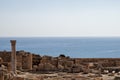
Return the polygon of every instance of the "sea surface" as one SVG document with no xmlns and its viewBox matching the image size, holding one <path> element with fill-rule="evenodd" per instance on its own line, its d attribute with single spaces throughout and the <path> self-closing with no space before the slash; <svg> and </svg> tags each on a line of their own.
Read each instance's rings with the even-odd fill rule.
<svg viewBox="0 0 120 80">
<path fill-rule="evenodd" d="M 26 37 L 28 38 L 22 37 L 18 37 L 20 38 L 14 37 L 4 37 L 6 38 L 0 37 L 0 51 L 5 51 L 3 50 L 9 51 L 11 50 L 11 46 L 10 41 L 12 39 L 17 40 L 16 47 L 17 50 L 22 50 L 33 53 L 38 54 L 42 55 L 41 56 L 45 55 L 54 56 L 59 56 L 61 54 L 66 54 L 64 55 L 72 57 L 77 58 L 120 58 L 120 37 L 117 38 L 117 37 L 112 38 L 112 37 L 107 38 L 97 37 L 98 38 L 94 37 Z"/>
</svg>

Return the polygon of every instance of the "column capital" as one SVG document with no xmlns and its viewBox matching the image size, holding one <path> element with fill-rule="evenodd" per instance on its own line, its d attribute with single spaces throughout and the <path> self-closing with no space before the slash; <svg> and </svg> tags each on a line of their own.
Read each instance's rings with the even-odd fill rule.
<svg viewBox="0 0 120 80">
<path fill-rule="evenodd" d="M 16 44 L 16 40 L 10 40 L 11 44 L 11 45 L 15 45 Z"/>
</svg>

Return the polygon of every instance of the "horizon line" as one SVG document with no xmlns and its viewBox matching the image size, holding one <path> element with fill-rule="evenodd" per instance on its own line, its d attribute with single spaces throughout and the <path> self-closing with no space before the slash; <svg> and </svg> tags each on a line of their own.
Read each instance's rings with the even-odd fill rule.
<svg viewBox="0 0 120 80">
<path fill-rule="evenodd" d="M 39 37 L 44 38 L 120 38 L 120 36 L 0 36 L 0 38 L 41 38 Z"/>
</svg>

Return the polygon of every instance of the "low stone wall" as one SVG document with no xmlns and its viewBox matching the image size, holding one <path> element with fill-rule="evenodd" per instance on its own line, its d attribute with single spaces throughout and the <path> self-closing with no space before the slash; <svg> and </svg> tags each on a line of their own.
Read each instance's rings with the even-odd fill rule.
<svg viewBox="0 0 120 80">
<path fill-rule="evenodd" d="M 32 59 L 32 54 L 28 52 L 22 51 L 16 51 L 17 65 L 17 69 L 32 69 L 32 65 L 33 61 L 32 62 L 33 57 Z M 11 63 L 11 52 L 9 51 L 0 51 L 0 57 L 3 61 L 2 64 L 7 63 Z"/>
<path fill-rule="evenodd" d="M 66 57 L 65 55 L 61 55 L 57 57 L 47 56 L 41 56 L 37 54 L 33 54 L 29 52 L 21 51 L 16 51 L 17 63 L 17 69 L 21 70 L 24 69 L 30 70 L 43 71 L 56 71 L 71 72 L 78 72 L 83 71 L 89 69 L 96 69 L 104 67 L 119 67 L 120 65 L 120 58 L 74 58 Z M 10 65 L 11 59 L 11 54 L 10 56 L 11 52 L 9 51 L 0 51 L 0 63 L 8 65 Z M 9 64 L 6 64 L 7 63 Z M 32 69 L 33 68 L 35 69 Z"/>
</svg>

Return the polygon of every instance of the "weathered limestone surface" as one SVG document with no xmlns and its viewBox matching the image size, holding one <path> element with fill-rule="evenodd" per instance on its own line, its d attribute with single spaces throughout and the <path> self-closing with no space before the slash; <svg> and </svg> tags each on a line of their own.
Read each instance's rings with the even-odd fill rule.
<svg viewBox="0 0 120 80">
<path fill-rule="evenodd" d="M 120 72 L 120 67 L 119 69 L 120 63 L 120 58 L 73 58 L 67 57 L 63 55 L 58 57 L 46 56 L 41 56 L 37 54 L 33 54 L 29 52 L 21 51 L 16 51 L 16 57 L 17 63 L 16 61 L 16 66 L 18 70 L 24 70 L 24 69 L 28 70 L 45 71 L 54 71 L 71 72 L 83 72 L 87 73 L 90 72 L 94 72 L 90 70 L 94 70 L 92 69 L 98 70 L 99 68 L 103 69 L 101 70 L 102 72 L 107 69 L 108 70 L 114 70 L 118 72 L 119 70 Z M 11 52 L 9 51 L 0 51 L 0 63 L 3 64 L 9 68 L 7 69 L 10 69 L 10 65 L 11 59 L 10 60 L 11 54 L 10 56 Z M 119 67 L 117 68 L 112 68 L 114 67 Z"/>
<path fill-rule="evenodd" d="M 16 65 L 17 69 L 21 70 L 24 69 L 32 70 L 33 60 L 33 55 L 31 53 L 23 51 L 16 51 Z M 11 63 L 10 65 L 11 61 L 11 52 L 9 51 L 0 51 L 0 63 L 1 63 L 5 65 L 9 68 L 10 71 L 11 69 L 10 70 L 11 67 Z"/>
<path fill-rule="evenodd" d="M 16 74 L 16 40 L 12 40 L 10 41 L 11 43 L 11 48 L 12 52 L 11 53 L 11 64 L 12 68 L 11 66 L 13 72 Z"/>
<path fill-rule="evenodd" d="M 0 80 L 4 80 L 4 73 L 2 67 L 0 65 Z"/>
<path fill-rule="evenodd" d="M 11 52 L 9 51 L 0 51 L 0 56 L 4 62 L 10 62 L 11 60 Z"/>
<path fill-rule="evenodd" d="M 0 56 L 0 64 L 3 63 L 3 60 Z"/>
<path fill-rule="evenodd" d="M 33 54 L 29 52 L 21 51 L 16 51 L 16 40 L 11 40 L 11 50 L 13 51 L 0 51 L 0 80 L 43 80 L 43 77 L 39 76 L 33 76 L 33 74 L 28 75 L 28 73 L 26 77 L 21 77 L 17 76 L 16 73 L 20 73 L 22 71 L 26 71 L 35 72 L 33 71 L 39 72 L 43 71 L 44 72 L 49 72 L 49 74 L 47 73 L 49 75 L 54 72 L 66 72 L 66 74 L 72 73 L 70 74 L 77 73 L 87 74 L 91 73 L 95 75 L 90 75 L 87 77 L 93 77 L 95 78 L 91 80 L 102 80 L 101 77 L 103 76 L 100 74 L 104 73 L 109 75 L 107 76 L 114 76 L 116 72 L 117 73 L 120 73 L 120 58 L 71 58 L 68 56 L 64 56 L 66 55 L 62 54 L 58 57 L 46 56 L 41 56 L 37 54 Z M 63 78 L 70 80 L 89 80 L 91 79 L 83 79 L 79 76 L 74 75 L 74 77 L 70 77 L 70 75 L 66 76 L 59 76 L 60 77 L 62 77 L 59 79 L 65 79 Z M 55 77 L 58 78 L 58 77 L 58 75 L 53 75 L 51 76 L 47 76 L 47 78 Z M 120 78 L 120 77 L 115 77 L 115 79 L 113 80 L 119 80 Z M 107 73 L 112 73 L 110 74 Z"/>
<path fill-rule="evenodd" d="M 5 69 L 5 66 L 0 64 L 0 80 L 7 80 L 5 78 L 5 74 L 7 74 L 7 69 Z"/>
</svg>

